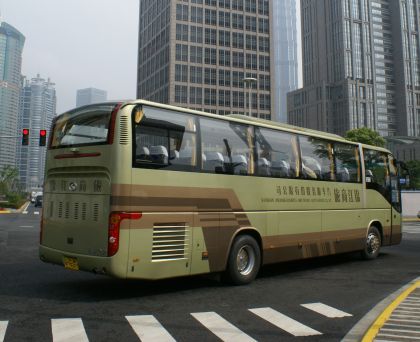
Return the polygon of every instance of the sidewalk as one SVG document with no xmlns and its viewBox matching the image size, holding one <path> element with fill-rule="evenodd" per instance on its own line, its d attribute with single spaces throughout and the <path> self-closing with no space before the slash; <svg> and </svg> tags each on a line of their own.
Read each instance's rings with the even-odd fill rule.
<svg viewBox="0 0 420 342">
<path fill-rule="evenodd" d="M 28 200 L 25 204 L 18 209 L 4 208 L 0 207 L 0 214 L 20 213 L 24 211 L 30 203 Z"/>
<path fill-rule="evenodd" d="M 372 342 L 370 341 L 381 342 L 420 341 L 420 278 L 418 278 L 386 298 L 381 302 L 359 321 L 353 329 L 344 337 L 343 342 L 353 341 Z"/>
</svg>

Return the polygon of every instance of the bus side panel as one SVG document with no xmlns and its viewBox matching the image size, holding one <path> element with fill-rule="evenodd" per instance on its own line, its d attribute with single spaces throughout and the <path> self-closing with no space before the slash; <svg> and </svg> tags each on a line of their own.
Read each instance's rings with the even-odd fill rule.
<svg viewBox="0 0 420 342">
<path fill-rule="evenodd" d="M 393 208 L 392 209 L 392 226 L 391 239 L 390 244 L 392 245 L 401 243 L 402 237 L 402 228 L 401 215 L 398 211 Z"/>
<path fill-rule="evenodd" d="M 130 233 L 130 243 L 128 265 L 128 277 L 133 278 L 158 279 L 172 277 L 189 275 L 190 273 L 194 224 L 193 214 L 190 212 L 177 213 L 169 212 L 144 212 L 140 220 L 131 222 Z"/>
<path fill-rule="evenodd" d="M 287 211 L 272 213 L 269 214 L 268 221 L 270 235 L 263 236 L 263 263 L 267 264 L 291 260 L 295 260 L 313 257 L 320 256 L 321 252 L 319 246 L 321 234 L 321 211 L 313 210 L 308 211 Z"/>
</svg>

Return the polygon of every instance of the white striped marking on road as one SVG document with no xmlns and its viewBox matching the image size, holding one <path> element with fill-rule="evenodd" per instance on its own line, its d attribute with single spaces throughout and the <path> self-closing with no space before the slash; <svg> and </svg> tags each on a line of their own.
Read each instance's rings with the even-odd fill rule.
<svg viewBox="0 0 420 342">
<path fill-rule="evenodd" d="M 251 337 L 240 330 L 215 312 L 203 312 L 199 313 L 191 313 L 192 316 L 213 333 L 223 341 L 228 341 L 235 342 L 237 341 L 242 342 L 255 342 L 256 340 Z"/>
<path fill-rule="evenodd" d="M 301 304 L 301 306 L 318 313 L 326 317 L 330 318 L 334 318 L 351 317 L 352 315 L 340 310 L 334 308 L 330 306 L 326 305 L 322 303 L 310 303 L 306 304 Z"/>
<path fill-rule="evenodd" d="M 24 212 L 28 213 L 27 210 L 31 202 L 28 202 L 24 209 L 23 208 L 23 213 L 26 213 Z"/>
<path fill-rule="evenodd" d="M 0 321 L 0 342 L 3 342 L 5 337 L 6 332 L 8 324 L 8 321 Z"/>
<path fill-rule="evenodd" d="M 19 228 L 32 228 L 35 226 L 19 226 Z"/>
<path fill-rule="evenodd" d="M 39 211 L 34 211 L 35 216 L 36 215 L 39 215 Z"/>
<path fill-rule="evenodd" d="M 28 211 L 23 211 L 22 214 L 28 214 Z"/>
<path fill-rule="evenodd" d="M 88 338 L 86 334 L 82 320 L 79 318 L 68 318 L 66 319 L 53 319 L 51 320 L 53 340 L 55 342 L 71 342 L 75 341 L 82 342 L 89 342 Z"/>
<path fill-rule="evenodd" d="M 322 335 L 322 333 L 307 326 L 277 311 L 267 307 L 268 308 L 264 308 L 248 309 L 253 313 L 281 329 L 295 336 L 305 336 Z"/>
<path fill-rule="evenodd" d="M 159 322 L 154 316 L 150 315 L 138 315 L 134 316 L 125 316 L 134 331 L 140 339 L 140 340 L 144 342 L 148 341 L 167 342 L 171 342 L 176 341 L 168 332 Z"/>
</svg>

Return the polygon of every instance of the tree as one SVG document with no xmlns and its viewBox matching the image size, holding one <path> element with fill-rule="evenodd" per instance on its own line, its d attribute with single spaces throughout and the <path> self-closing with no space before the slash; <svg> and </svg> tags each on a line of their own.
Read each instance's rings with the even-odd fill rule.
<svg viewBox="0 0 420 342">
<path fill-rule="evenodd" d="M 18 183 L 18 169 L 14 168 L 9 165 L 5 165 L 1 171 L 0 169 L 0 193 L 7 194 L 12 191 L 17 189 L 16 188 Z"/>
<path fill-rule="evenodd" d="M 409 171 L 410 177 L 410 183 L 409 188 L 414 189 L 420 189 L 420 161 L 418 160 L 414 160 L 406 162 L 407 167 Z"/>
<path fill-rule="evenodd" d="M 345 137 L 348 140 L 360 143 L 372 145 L 380 147 L 385 147 L 386 142 L 384 138 L 382 137 L 375 131 L 366 127 L 361 127 L 363 128 L 354 129 L 346 132 Z"/>
</svg>

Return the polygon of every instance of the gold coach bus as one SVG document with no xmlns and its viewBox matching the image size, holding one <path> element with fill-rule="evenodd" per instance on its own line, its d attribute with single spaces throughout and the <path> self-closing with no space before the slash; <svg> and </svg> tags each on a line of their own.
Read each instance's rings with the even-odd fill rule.
<svg viewBox="0 0 420 342">
<path fill-rule="evenodd" d="M 335 135 L 238 115 L 221 116 L 139 100 L 128 102 L 91 105 L 75 109 L 56 118 L 51 131 L 47 156 L 39 255 L 43 261 L 63 265 L 68 269 L 90 271 L 122 278 L 156 279 L 216 272 L 221 272 L 234 284 L 247 284 L 256 277 L 261 265 L 360 250 L 365 259 L 374 259 L 382 246 L 397 244 L 401 242 L 401 206 L 397 162 L 387 149 L 354 143 Z"/>
</svg>

